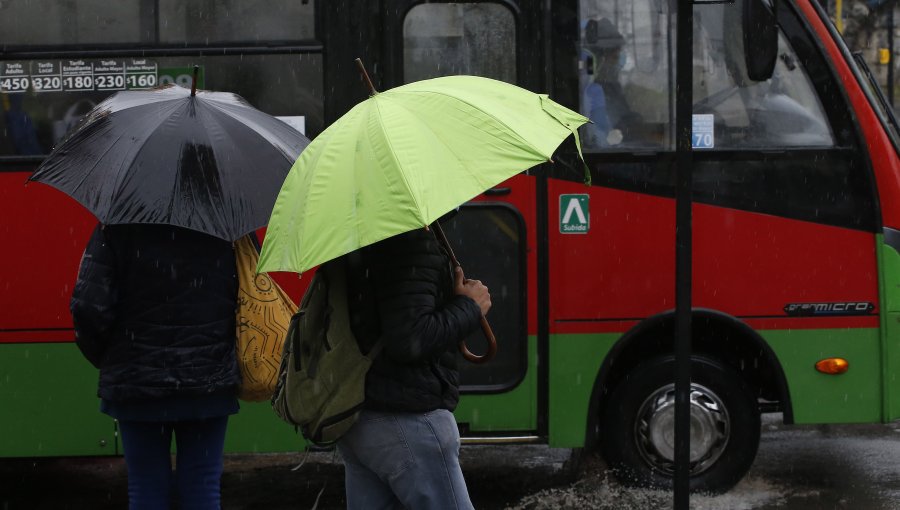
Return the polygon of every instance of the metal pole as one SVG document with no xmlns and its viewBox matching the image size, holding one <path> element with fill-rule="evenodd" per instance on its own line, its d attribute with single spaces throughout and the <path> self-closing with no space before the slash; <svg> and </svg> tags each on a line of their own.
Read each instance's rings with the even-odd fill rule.
<svg viewBox="0 0 900 510">
<path fill-rule="evenodd" d="M 691 315 L 692 257 L 692 145 L 691 141 L 693 96 L 692 92 L 693 0 L 678 0 L 677 18 L 675 123 L 676 131 L 676 271 L 675 298 L 676 306 L 675 327 L 675 453 L 674 510 L 689 510 L 690 471 L 690 400 Z"/>
<path fill-rule="evenodd" d="M 843 5 L 842 0 L 836 0 L 835 7 L 835 24 L 837 29 L 839 33 L 843 34 L 844 30 L 843 21 Z"/>
</svg>

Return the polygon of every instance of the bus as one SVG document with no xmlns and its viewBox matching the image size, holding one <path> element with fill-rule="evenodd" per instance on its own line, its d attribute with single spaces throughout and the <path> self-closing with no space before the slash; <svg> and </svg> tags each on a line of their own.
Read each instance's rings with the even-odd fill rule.
<svg viewBox="0 0 900 510">
<path fill-rule="evenodd" d="M 0 212 L 3 240 L 0 274 L 0 457 L 121 455 L 115 421 L 98 411 L 97 374 L 74 346 L 69 302 L 80 258 L 96 219 L 63 193 L 25 180 L 81 115 L 116 90 L 146 88 L 167 83 L 189 83 L 191 66 L 200 65 L 200 88 L 234 92 L 313 137 L 368 95 L 353 60 L 361 57 L 379 90 L 441 75 L 466 74 L 491 77 L 543 93 L 593 119 L 581 132 L 592 183 L 586 187 L 574 143 L 565 142 L 551 163 L 528 169 L 466 204 L 446 230 L 468 275 L 484 280 L 493 293 L 490 318 L 500 349 L 494 361 L 478 366 L 461 360 L 463 397 L 455 414 L 465 443 L 542 443 L 561 448 L 597 449 L 627 484 L 670 487 L 673 475 L 675 252 L 675 5 L 669 0 L 495 0 L 491 1 L 349 0 L 82 1 L 34 0 L 2 5 L 0 60 Z M 900 418 L 900 166 L 897 123 L 864 61 L 852 54 L 816 0 L 737 0 L 694 5 L 693 50 L 693 186 L 691 416 L 691 489 L 725 491 L 744 476 L 757 454 L 761 413 L 779 413 L 785 424 L 886 422 Z M 301 451 L 307 444 L 264 403 L 244 403 L 229 425 L 227 452 Z M 295 300 L 300 298 L 309 275 L 275 274 Z M 754 43 L 767 30 L 774 30 L 769 47 Z M 467 341 L 473 352 L 485 345 L 475 336 Z"/>
</svg>

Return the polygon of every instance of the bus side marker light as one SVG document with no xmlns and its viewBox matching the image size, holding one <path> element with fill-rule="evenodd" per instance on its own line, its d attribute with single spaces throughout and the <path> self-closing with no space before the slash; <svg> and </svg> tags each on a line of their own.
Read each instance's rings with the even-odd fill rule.
<svg viewBox="0 0 900 510">
<path fill-rule="evenodd" d="M 849 368 L 849 363 L 846 359 L 840 358 L 827 358 L 819 361 L 815 364 L 815 369 L 822 373 L 832 375 L 838 375 L 847 372 Z"/>
</svg>

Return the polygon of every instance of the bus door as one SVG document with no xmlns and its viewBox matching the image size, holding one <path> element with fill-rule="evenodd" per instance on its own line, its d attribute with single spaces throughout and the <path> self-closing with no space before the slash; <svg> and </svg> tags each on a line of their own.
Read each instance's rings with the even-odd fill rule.
<svg viewBox="0 0 900 510">
<path fill-rule="evenodd" d="M 537 381 L 536 342 L 534 270 L 536 265 L 535 194 L 535 177 L 521 175 L 501 184 L 461 207 L 457 216 L 444 227 L 467 276 L 482 280 L 491 290 L 492 308 L 487 317 L 497 338 L 498 352 L 494 360 L 482 365 L 471 364 L 460 357 L 462 399 L 455 413 L 463 435 L 488 441 L 490 436 L 518 436 L 521 440 L 534 439 L 538 413 L 536 403 Z M 519 85 L 541 78 L 533 76 L 537 67 L 523 66 L 523 54 L 533 50 L 520 44 L 524 21 L 513 2 L 443 2 L 386 1 L 384 73 L 385 88 L 434 77 L 459 74 L 479 75 Z M 484 352 L 485 341 L 480 331 L 466 341 L 474 353 Z"/>
</svg>

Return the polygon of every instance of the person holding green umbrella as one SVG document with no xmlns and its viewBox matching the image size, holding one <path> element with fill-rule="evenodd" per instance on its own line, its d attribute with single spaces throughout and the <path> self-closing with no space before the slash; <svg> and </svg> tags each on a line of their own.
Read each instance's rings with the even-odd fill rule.
<svg viewBox="0 0 900 510">
<path fill-rule="evenodd" d="M 472 76 L 452 76 L 415 82 L 378 94 L 362 69 L 372 95 L 323 131 L 306 149 L 290 171 L 276 201 L 260 257 L 258 271 L 304 271 L 347 254 L 351 325 L 364 354 L 380 340 L 382 347 L 366 377 L 366 402 L 357 422 L 337 444 L 345 463 L 348 508 L 472 508 L 458 460 L 460 441 L 453 413 L 459 398 L 459 373 L 456 366 L 456 346 L 466 355 L 463 339 L 480 325 L 492 339 L 484 316 L 490 308 L 490 293 L 480 281 L 466 279 L 442 233 L 440 222 L 461 204 L 522 171 L 548 160 L 563 140 L 572 134 L 580 151 L 577 128 L 589 120 L 543 96 L 500 81 Z"/>
<path fill-rule="evenodd" d="M 491 304 L 488 288 L 480 280 L 466 280 L 461 268 L 452 269 L 448 258 L 431 230 L 415 229 L 381 241 L 350 255 L 360 260 L 351 264 L 348 293 L 351 326 L 363 352 L 368 352 L 380 339 L 383 348 L 367 374 L 365 407 L 356 423 L 337 444 L 345 465 L 347 508 L 472 508 L 459 462 L 460 437 L 452 411 L 459 401 L 459 375 L 455 350 L 458 342 L 476 330 Z"/>
</svg>

